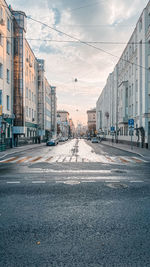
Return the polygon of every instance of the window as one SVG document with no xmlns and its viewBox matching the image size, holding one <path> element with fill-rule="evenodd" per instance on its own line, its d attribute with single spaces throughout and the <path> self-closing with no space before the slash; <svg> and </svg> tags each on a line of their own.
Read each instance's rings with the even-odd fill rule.
<svg viewBox="0 0 150 267">
<path fill-rule="evenodd" d="M 7 68 L 7 83 L 11 82 L 10 81 L 10 72 Z"/>
<path fill-rule="evenodd" d="M 8 17 L 7 19 L 7 28 L 9 32 L 10 30 L 10 21 Z"/>
<path fill-rule="evenodd" d="M 31 118 L 31 108 L 29 108 L 29 118 Z"/>
<path fill-rule="evenodd" d="M 9 96 L 7 94 L 6 98 L 7 108 L 8 111 L 10 109 L 9 105 L 10 105 L 9 101 L 10 103 L 9 98 Z"/>
<path fill-rule="evenodd" d="M 136 101 L 135 113 L 137 114 L 138 112 L 138 102 Z"/>
<path fill-rule="evenodd" d="M 2 90 L 0 90 L 0 105 L 2 105 Z"/>
<path fill-rule="evenodd" d="M 0 44 L 2 47 L 3 43 L 3 36 L 1 32 L 0 34 Z"/>
<path fill-rule="evenodd" d="M 26 117 L 28 117 L 28 106 L 26 106 Z"/>
<path fill-rule="evenodd" d="M 34 118 L 34 110 L 32 108 L 32 121 Z"/>
<path fill-rule="evenodd" d="M 10 43 L 7 39 L 7 44 L 6 51 L 7 49 L 7 54 L 10 54 Z"/>
<path fill-rule="evenodd" d="M 0 7 L 0 19 L 3 19 L 3 9 L 4 8 Z"/>
<path fill-rule="evenodd" d="M 0 62 L 0 77 L 2 80 L 3 76 L 3 66 Z"/>
<path fill-rule="evenodd" d="M 142 27 L 142 17 L 139 22 L 139 30 L 141 33 Z"/>
<path fill-rule="evenodd" d="M 29 100 L 31 100 L 31 90 L 29 90 Z"/>
<path fill-rule="evenodd" d="M 26 88 L 26 98 L 28 98 L 28 88 Z"/>
</svg>

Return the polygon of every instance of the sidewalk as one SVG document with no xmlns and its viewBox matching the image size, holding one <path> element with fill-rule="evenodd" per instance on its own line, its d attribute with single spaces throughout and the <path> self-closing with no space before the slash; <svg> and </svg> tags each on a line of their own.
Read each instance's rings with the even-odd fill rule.
<svg viewBox="0 0 150 267">
<path fill-rule="evenodd" d="M 42 144 L 34 144 L 17 147 L 13 147 L 15 148 L 8 149 L 2 152 L 0 152 L 0 159 L 1 159 L 8 155 L 12 155 L 16 153 L 25 151 L 35 148 L 35 149 L 39 147 L 45 146 L 45 143 L 40 143 Z"/>
<path fill-rule="evenodd" d="M 112 141 L 102 141 L 101 144 L 109 146 L 125 151 L 136 154 L 142 157 L 146 157 L 146 158 L 150 159 L 150 151 L 149 149 L 141 148 L 140 148 L 133 146 L 133 150 L 131 150 L 131 146 L 129 145 L 117 143 L 118 144 L 114 143 L 110 142 Z"/>
</svg>

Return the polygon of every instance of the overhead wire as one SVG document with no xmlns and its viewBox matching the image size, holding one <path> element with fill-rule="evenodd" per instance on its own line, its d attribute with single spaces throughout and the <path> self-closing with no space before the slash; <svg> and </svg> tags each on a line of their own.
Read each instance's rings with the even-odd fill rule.
<svg viewBox="0 0 150 267">
<path fill-rule="evenodd" d="M 113 54 L 112 53 L 105 50 L 101 48 L 95 46 L 88 42 L 83 41 L 78 38 L 66 33 L 51 26 L 36 19 L 34 19 L 30 16 L 27 16 L 27 18 L 44 26 L 59 33 L 60 34 L 62 34 L 81 43 L 94 49 L 100 51 L 104 53 L 113 56 L 111 57 L 119 58 L 120 60 L 120 57 Z M 144 69 L 149 70 L 149 69 L 139 64 L 134 63 L 126 59 L 122 58 L 121 57 L 121 60 L 126 62 L 130 64 L 132 64 Z"/>
<path fill-rule="evenodd" d="M 90 47 L 96 50 L 100 51 L 109 55 L 116 58 L 120 59 L 120 57 L 113 54 L 112 53 L 105 50 L 101 48 L 95 46 L 90 42 L 83 41 L 78 38 L 66 33 L 51 26 L 38 20 L 31 17 L 32 16 L 27 16 L 27 19 L 29 19 L 44 26 L 49 28 L 50 29 L 66 36 L 77 41 L 78 44 L 78 42 L 80 43 Z M 126 62 L 130 64 L 132 64 L 149 71 L 149 69 L 139 64 L 137 64 L 126 59 L 122 58 L 121 59 L 121 60 Z M 3 6 L 5 5 L 0 4 Z M 8 6 L 5 7 L 9 8 Z"/>
<path fill-rule="evenodd" d="M 142 43 L 138 42 L 120 42 L 104 41 L 89 41 L 85 40 L 87 41 L 82 41 L 90 44 L 106 44 L 110 45 L 108 44 L 115 45 L 125 45 L 123 44 L 129 45 L 127 44 L 135 45 L 139 45 Z M 25 39 L 29 41 L 36 41 L 51 42 L 66 43 L 79 43 L 79 41 L 62 40 L 49 39 L 33 38 L 23 38 L 18 36 L 17 38 L 20 39 Z M 14 36 L 9 36 L 9 37 L 2 35 L 1 38 L 12 39 L 17 37 Z M 142 42 L 143 46 L 145 44 L 149 44 L 150 42 L 148 41 L 146 42 Z"/>
</svg>

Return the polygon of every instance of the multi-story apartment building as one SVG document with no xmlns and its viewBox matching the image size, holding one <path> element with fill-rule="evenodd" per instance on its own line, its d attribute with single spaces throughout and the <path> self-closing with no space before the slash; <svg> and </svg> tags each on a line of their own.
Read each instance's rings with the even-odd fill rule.
<svg viewBox="0 0 150 267">
<path fill-rule="evenodd" d="M 45 133 L 46 139 L 48 139 L 52 136 L 51 129 L 51 87 L 48 82 L 46 78 L 45 79 Z"/>
<path fill-rule="evenodd" d="M 2 144 L 6 143 L 4 144 L 7 146 L 11 146 L 12 144 L 12 129 L 14 116 L 13 115 L 13 101 L 12 103 L 13 95 L 13 64 L 12 60 L 13 56 L 13 16 L 7 4 L 4 0 L 0 0 L 0 141 L 1 147 L 0 149 L 2 149 Z"/>
<path fill-rule="evenodd" d="M 102 92 L 97 102 L 97 130 L 105 132 L 108 139 L 111 132 L 111 128 L 115 127 L 116 141 L 129 143 L 130 139 L 128 123 L 129 119 L 134 119 L 134 127 L 133 140 L 135 144 L 150 148 L 150 1 L 143 11 L 136 25 L 135 29 L 112 74 L 110 74 L 105 87 Z"/>
<path fill-rule="evenodd" d="M 56 88 L 55 86 L 51 86 L 51 126 L 52 134 L 53 136 L 57 135 L 57 99 L 56 92 Z"/>
<path fill-rule="evenodd" d="M 87 111 L 87 119 L 88 117 L 87 123 L 88 127 L 88 131 L 90 134 L 94 134 L 96 129 L 96 108 L 94 108 L 92 109 Z"/>
<path fill-rule="evenodd" d="M 75 133 L 75 128 L 72 118 L 70 118 L 69 121 L 69 135 L 73 137 L 74 137 Z"/>
<path fill-rule="evenodd" d="M 69 116 L 69 112 L 64 110 L 58 110 L 57 113 L 58 121 L 60 129 L 60 132 L 63 137 L 68 137 L 69 135 L 70 125 Z"/>
<path fill-rule="evenodd" d="M 45 76 L 45 63 L 43 59 L 37 59 L 34 54 L 29 44 L 26 39 L 26 14 L 21 11 L 14 11 L 9 5 L 9 8 L 4 0 L 0 0 L 0 143 L 9 146 L 15 145 L 22 143 L 37 142 L 38 139 L 44 139 L 46 135 L 50 137 L 51 127 L 56 134 L 56 107 L 57 103 L 56 92 L 56 88 L 50 86 Z M 53 129 L 51 126 L 51 121 L 52 123 Z M 2 149 L 2 144 L 0 149 Z"/>
<path fill-rule="evenodd" d="M 37 110 L 38 116 L 38 135 L 42 140 L 45 136 L 45 61 L 42 59 L 38 59 L 38 106 Z"/>
<path fill-rule="evenodd" d="M 38 63 L 36 58 L 34 54 L 27 41 L 25 39 L 25 97 L 25 103 L 26 111 L 24 115 L 25 119 L 25 136 L 28 138 L 36 138 L 38 134 L 37 131 L 37 98 L 38 92 L 37 71 Z"/>
</svg>

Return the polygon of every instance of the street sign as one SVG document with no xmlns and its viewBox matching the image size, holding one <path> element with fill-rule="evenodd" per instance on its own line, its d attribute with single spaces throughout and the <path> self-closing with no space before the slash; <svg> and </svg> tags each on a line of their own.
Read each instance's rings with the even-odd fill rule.
<svg viewBox="0 0 150 267">
<path fill-rule="evenodd" d="M 129 130 L 129 134 L 131 137 L 131 150 L 133 150 L 133 143 L 132 138 L 134 134 L 134 119 L 129 119 L 128 122 Z"/>
<path fill-rule="evenodd" d="M 129 119 L 128 122 L 129 127 L 130 126 L 134 126 L 134 119 Z"/>
<path fill-rule="evenodd" d="M 115 132 L 115 127 L 112 126 L 111 128 L 111 132 Z"/>
</svg>

